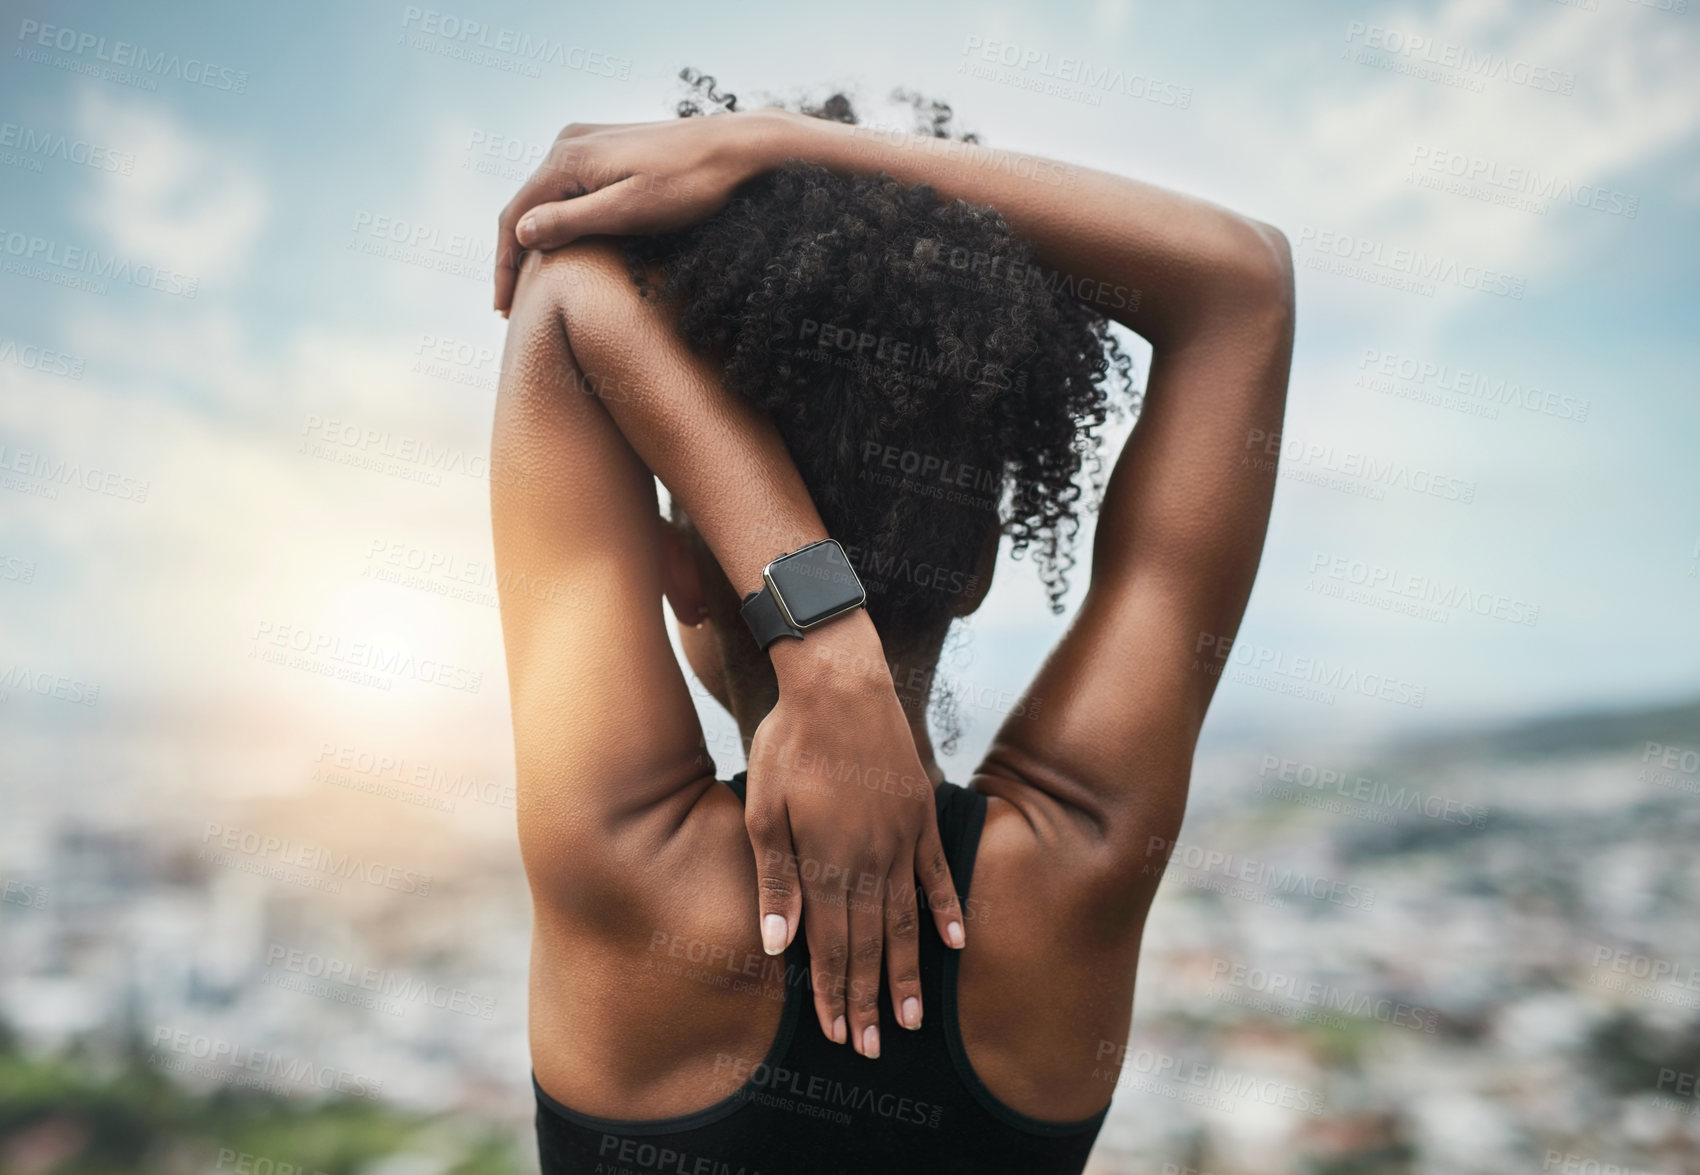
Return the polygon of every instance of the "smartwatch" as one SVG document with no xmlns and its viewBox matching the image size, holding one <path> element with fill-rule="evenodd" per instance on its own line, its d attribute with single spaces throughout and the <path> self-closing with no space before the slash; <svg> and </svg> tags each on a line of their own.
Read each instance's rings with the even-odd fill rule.
<svg viewBox="0 0 1700 1175">
<path fill-rule="evenodd" d="M 763 569 L 764 587 L 745 596 L 740 612 L 762 650 L 782 637 L 803 638 L 804 632 L 865 605 L 867 595 L 841 544 L 828 538 L 779 556 Z"/>
</svg>

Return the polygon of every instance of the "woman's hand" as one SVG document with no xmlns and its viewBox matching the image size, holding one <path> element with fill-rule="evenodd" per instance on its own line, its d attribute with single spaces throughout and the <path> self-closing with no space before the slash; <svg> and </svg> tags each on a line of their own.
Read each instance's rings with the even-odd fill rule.
<svg viewBox="0 0 1700 1175">
<path fill-rule="evenodd" d="M 871 1057 L 879 1055 L 878 1004 L 883 949 L 893 1006 L 902 1027 L 919 1028 L 923 1011 L 919 978 L 917 876 L 942 939 L 956 948 L 964 943 L 961 913 L 937 828 L 933 789 L 882 657 L 874 660 L 871 673 L 809 651 L 811 641 L 783 643 L 780 700 L 755 731 L 749 758 L 746 821 L 756 855 L 763 942 L 770 954 L 785 948 L 804 909 L 816 1010 L 825 1036 Z"/>
<path fill-rule="evenodd" d="M 495 262 L 495 308 L 505 316 L 511 307 L 522 251 L 555 249 L 586 235 L 622 235 L 666 232 L 699 221 L 722 208 L 736 185 L 762 171 L 761 151 L 781 122 L 768 111 L 753 111 L 634 124 L 571 124 L 561 131 L 545 160 L 499 216 Z"/>
</svg>

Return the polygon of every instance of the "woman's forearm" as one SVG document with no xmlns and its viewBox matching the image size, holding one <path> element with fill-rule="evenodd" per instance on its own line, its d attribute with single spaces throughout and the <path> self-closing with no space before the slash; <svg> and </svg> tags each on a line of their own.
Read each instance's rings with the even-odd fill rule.
<svg viewBox="0 0 1700 1175">
<path fill-rule="evenodd" d="M 589 394 L 596 394 L 629 444 L 684 509 L 740 595 L 760 589 L 764 566 L 781 553 L 829 536 L 778 430 L 766 416 L 724 386 L 714 361 L 692 353 L 674 331 L 668 308 L 639 296 L 617 247 L 607 240 L 572 246 L 573 258 L 561 258 L 577 270 L 565 312 L 567 330 Z M 800 642 L 781 640 L 770 651 L 782 687 L 820 684 L 820 651 L 825 645 L 855 655 L 838 663 L 884 666 L 878 635 L 862 611 L 823 627 L 810 637 L 812 666 L 800 656 Z"/>
<path fill-rule="evenodd" d="M 978 279 L 1061 288 L 1161 346 L 1182 341 L 1208 319 L 1257 307 L 1283 266 L 1281 248 L 1264 226 L 1203 200 L 1110 173 L 956 141 L 856 127 L 775 109 L 742 114 L 758 129 L 750 138 L 762 168 L 795 156 L 842 173 L 883 171 L 902 181 L 928 183 L 944 197 L 997 208 L 1015 232 L 1033 242 L 1045 272 L 1026 271 L 1009 259 L 962 255 L 944 242 L 938 264 L 965 270 Z"/>
</svg>

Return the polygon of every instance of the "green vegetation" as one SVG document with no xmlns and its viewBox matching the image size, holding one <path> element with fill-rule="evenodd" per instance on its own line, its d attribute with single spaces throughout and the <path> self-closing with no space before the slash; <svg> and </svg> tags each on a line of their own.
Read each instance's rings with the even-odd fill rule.
<svg viewBox="0 0 1700 1175">
<path fill-rule="evenodd" d="M 283 1099 L 248 1090 L 224 1089 L 203 1096 L 183 1089 L 147 1064 L 145 1047 L 136 1045 L 112 1060 L 76 1055 L 37 1059 L 20 1051 L 13 1040 L 0 1038 L 0 1170 L 10 1175 L 200 1175 L 222 1171 L 237 1175 L 355 1175 L 381 1168 L 380 1160 L 413 1155 L 427 1161 L 396 1167 L 442 1175 L 511 1175 L 536 1169 L 521 1140 L 499 1124 L 454 1117 L 411 1114 L 362 1098 Z"/>
</svg>

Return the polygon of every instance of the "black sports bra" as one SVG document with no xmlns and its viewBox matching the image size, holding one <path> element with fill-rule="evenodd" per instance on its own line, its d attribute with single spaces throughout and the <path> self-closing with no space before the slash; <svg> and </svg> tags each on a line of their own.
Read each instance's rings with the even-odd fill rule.
<svg viewBox="0 0 1700 1175">
<path fill-rule="evenodd" d="M 924 920 L 919 957 L 924 1006 L 940 1012 L 926 1016 L 920 1030 L 882 1032 L 882 1055 L 872 1061 L 826 1039 L 810 1009 L 808 953 L 801 933 L 787 952 L 788 973 L 804 979 L 788 985 L 780 1028 L 764 1062 L 752 1066 L 744 1086 L 717 1104 L 687 1115 L 647 1121 L 603 1119 L 579 1113 L 557 1102 L 536 1085 L 537 1126 L 542 1175 L 861 1175 L 1013 1172 L 1022 1175 L 1076 1175 L 1083 1169 L 1108 1109 L 1080 1122 L 1051 1124 L 1005 1107 L 981 1082 L 966 1057 L 958 1023 L 956 1000 L 959 955 L 942 944 Z M 965 907 L 986 809 L 985 796 L 947 782 L 935 791 L 939 828 L 958 895 Z M 881 1023 L 895 1024 L 888 991 L 881 986 Z M 746 778 L 741 772 L 729 783 L 742 801 Z"/>
</svg>

